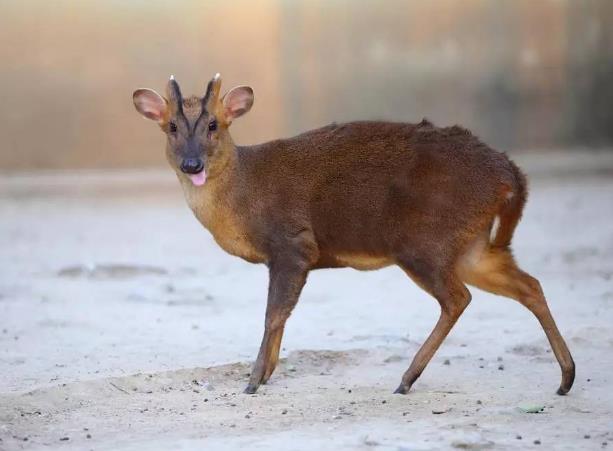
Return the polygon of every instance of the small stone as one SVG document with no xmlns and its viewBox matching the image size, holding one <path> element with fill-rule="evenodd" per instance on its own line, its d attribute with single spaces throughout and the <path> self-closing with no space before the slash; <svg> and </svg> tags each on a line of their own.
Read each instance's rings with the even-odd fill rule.
<svg viewBox="0 0 613 451">
<path fill-rule="evenodd" d="M 516 435 L 516 439 L 518 440 L 522 440 L 522 436 L 520 435 Z"/>
<path fill-rule="evenodd" d="M 445 359 L 443 363 L 443 365 L 450 365 L 450 361 L 449 359 Z"/>
<path fill-rule="evenodd" d="M 335 420 L 339 420 L 343 418 L 339 415 L 337 415 L 332 418 Z"/>
<path fill-rule="evenodd" d="M 500 355 L 498 358 L 497 356 L 497 361 L 500 362 L 504 361 L 503 360 L 503 359 Z"/>
<path fill-rule="evenodd" d="M 382 400 L 382 404 L 386 404 L 387 401 L 386 400 Z"/>
<path fill-rule="evenodd" d="M 476 403 L 476 404 L 481 405 L 482 403 L 482 401 L 481 400 L 477 400 Z"/>
<path fill-rule="evenodd" d="M 68 437 L 62 437 L 58 440 L 63 441 L 67 441 L 71 439 Z"/>
<path fill-rule="evenodd" d="M 504 371 L 504 365 L 500 364 L 498 367 L 498 370 L 502 371 L 503 369 Z"/>
<path fill-rule="evenodd" d="M 252 417 L 248 414 L 246 414 L 245 417 L 246 419 L 250 419 Z"/>
<path fill-rule="evenodd" d="M 584 439 L 589 439 L 592 437 L 588 434 L 585 434 L 584 437 Z"/>
<path fill-rule="evenodd" d="M 541 443 L 541 441 L 537 439 L 538 440 L 534 440 L 533 443 L 536 445 L 540 445 Z"/>
<path fill-rule="evenodd" d="M 288 413 L 288 410 L 287 409 L 283 409 L 281 413 L 282 414 L 284 415 Z"/>
<path fill-rule="evenodd" d="M 91 437 L 91 434 L 88 433 L 86 436 L 87 439 L 91 439 L 92 435 Z"/>
</svg>

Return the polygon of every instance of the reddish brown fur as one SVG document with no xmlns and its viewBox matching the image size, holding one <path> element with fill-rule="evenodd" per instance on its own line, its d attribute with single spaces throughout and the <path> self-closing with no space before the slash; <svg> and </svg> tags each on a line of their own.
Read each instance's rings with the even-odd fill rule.
<svg viewBox="0 0 613 451">
<path fill-rule="evenodd" d="M 218 135 L 203 143 L 209 177 L 203 187 L 194 186 L 178 167 L 175 148 L 169 143 L 168 156 L 183 186 L 187 201 L 197 217 L 226 251 L 255 263 L 265 263 L 271 269 L 265 332 L 261 348 L 246 392 L 252 393 L 271 376 L 277 362 L 284 325 L 297 301 L 309 271 L 313 269 L 350 266 L 359 269 L 375 269 L 394 264 L 400 266 L 413 280 L 437 299 L 441 306 L 441 317 L 404 376 L 397 392 L 406 393 L 471 300 L 465 282 L 492 292 L 517 299 L 536 315 L 546 332 L 563 371 L 563 380 L 558 393 L 566 393 L 572 385 L 574 373 L 572 358 L 551 317 L 538 282 L 517 267 L 508 247 L 521 214 L 527 195 L 526 179 L 514 163 L 504 154 L 491 149 L 468 131 L 458 126 L 439 128 L 425 120 L 418 124 L 379 122 L 355 122 L 339 125 L 333 124 L 292 137 L 254 146 L 235 147 L 226 128 L 231 121 L 223 121 Z M 183 100 L 184 115 L 193 122 L 201 115 L 200 98 Z M 223 118 L 223 100 L 213 98 L 211 113 Z M 489 235 L 496 216 L 501 222 L 491 242 Z M 159 123 L 164 128 L 168 118 Z"/>
</svg>

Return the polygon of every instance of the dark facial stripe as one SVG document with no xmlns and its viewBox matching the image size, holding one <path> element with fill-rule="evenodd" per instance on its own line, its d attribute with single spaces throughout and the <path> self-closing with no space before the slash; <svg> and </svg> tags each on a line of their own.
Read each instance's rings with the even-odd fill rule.
<svg viewBox="0 0 613 451">
<path fill-rule="evenodd" d="M 207 107 L 212 91 L 213 87 L 214 79 L 212 79 L 208 82 L 205 94 L 201 102 L 201 111 L 200 115 L 196 121 L 194 125 L 194 131 L 196 130 L 202 117 L 208 115 L 208 111 Z"/>
<path fill-rule="evenodd" d="M 183 100 L 180 88 L 178 82 L 173 78 L 171 78 L 168 83 L 168 90 L 171 103 L 176 106 L 176 120 L 179 120 L 183 122 L 188 130 L 191 128 L 189 122 L 185 116 L 183 110 Z"/>
</svg>

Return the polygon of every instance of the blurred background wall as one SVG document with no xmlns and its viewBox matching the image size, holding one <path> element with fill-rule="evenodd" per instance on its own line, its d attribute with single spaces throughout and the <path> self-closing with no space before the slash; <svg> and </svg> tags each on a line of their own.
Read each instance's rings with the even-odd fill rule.
<svg viewBox="0 0 613 451">
<path fill-rule="evenodd" d="M 162 92 L 169 74 L 174 74 L 185 92 L 202 94 L 207 81 L 216 72 L 221 72 L 226 90 L 236 84 L 251 84 L 257 100 L 251 113 L 233 124 L 235 142 L 243 145 L 294 134 L 329 122 L 356 119 L 385 119 L 416 122 L 425 116 L 439 125 L 463 124 L 501 150 L 612 146 L 613 142 L 613 0 L 266 0 L 213 1 L 97 0 L 0 0 L 0 169 L 147 167 L 164 165 L 163 138 L 154 124 L 141 119 L 132 108 L 131 93 L 137 87 L 149 87 Z"/>
</svg>

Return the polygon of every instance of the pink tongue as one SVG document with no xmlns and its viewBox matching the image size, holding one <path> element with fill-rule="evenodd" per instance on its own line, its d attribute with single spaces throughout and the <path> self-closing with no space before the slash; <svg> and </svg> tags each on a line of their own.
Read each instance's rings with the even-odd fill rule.
<svg viewBox="0 0 613 451">
<path fill-rule="evenodd" d="M 206 173 L 203 169 L 200 173 L 194 174 L 188 174 L 188 175 L 192 182 L 194 186 L 201 186 L 205 183 L 206 179 Z"/>
</svg>

